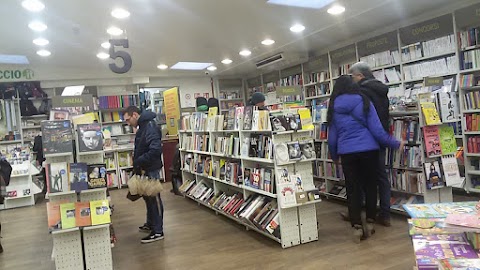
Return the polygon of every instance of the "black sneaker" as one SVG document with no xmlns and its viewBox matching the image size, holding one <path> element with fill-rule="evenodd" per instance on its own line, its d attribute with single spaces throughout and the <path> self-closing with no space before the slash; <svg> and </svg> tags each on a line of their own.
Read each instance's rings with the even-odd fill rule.
<svg viewBox="0 0 480 270">
<path fill-rule="evenodd" d="M 140 225 L 139 230 L 140 232 L 151 233 L 151 228 L 147 225 L 145 224 L 141 226 Z"/>
<path fill-rule="evenodd" d="M 149 243 L 160 240 L 164 239 L 164 233 L 156 234 L 152 232 L 148 236 L 141 239 L 141 243 Z"/>
</svg>

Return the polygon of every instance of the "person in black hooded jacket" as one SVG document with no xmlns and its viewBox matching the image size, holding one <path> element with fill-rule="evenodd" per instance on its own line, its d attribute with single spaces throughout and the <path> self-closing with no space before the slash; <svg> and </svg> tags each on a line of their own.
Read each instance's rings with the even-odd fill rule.
<svg viewBox="0 0 480 270">
<path fill-rule="evenodd" d="M 139 109 L 135 106 L 129 106 L 124 112 L 124 121 L 133 127 L 138 127 L 135 138 L 135 146 L 133 160 L 133 166 L 135 171 L 145 171 L 145 175 L 154 179 L 160 179 L 160 170 L 163 166 L 161 158 L 162 151 L 161 136 L 161 132 L 154 120 L 157 117 L 155 113 L 148 111 L 141 113 Z M 147 220 L 145 224 L 139 227 L 140 231 L 149 233 L 150 234 L 141 240 L 142 243 L 150 243 L 164 238 L 163 227 L 163 217 L 164 209 L 160 194 L 154 196 L 144 196 L 147 210 Z"/>
<path fill-rule="evenodd" d="M 367 63 L 363 62 L 358 62 L 351 67 L 349 71 L 352 77 L 353 81 L 357 83 L 360 87 L 362 92 L 371 100 L 376 110 L 381 123 L 385 131 L 389 132 L 389 111 L 388 86 L 376 79 Z M 385 169 L 386 161 L 386 148 L 381 148 L 379 153 L 378 176 L 378 183 L 380 202 L 380 211 L 378 217 L 377 222 L 387 227 L 391 227 L 390 216 L 390 205 L 391 191 L 387 173 Z"/>
</svg>

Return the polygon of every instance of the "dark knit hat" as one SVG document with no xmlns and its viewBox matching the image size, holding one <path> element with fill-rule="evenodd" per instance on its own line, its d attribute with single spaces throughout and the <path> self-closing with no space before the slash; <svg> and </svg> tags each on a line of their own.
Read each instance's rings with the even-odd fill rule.
<svg viewBox="0 0 480 270">
<path fill-rule="evenodd" d="M 257 92 L 253 94 L 250 100 L 250 101 L 252 105 L 256 105 L 257 104 L 265 101 L 265 97 L 263 93 L 259 92 Z"/>
<path fill-rule="evenodd" d="M 218 99 L 214 98 L 209 98 L 208 101 L 208 106 L 209 108 L 214 107 L 219 107 L 219 103 Z"/>
<path fill-rule="evenodd" d="M 199 97 L 197 98 L 196 99 L 196 105 L 197 111 L 208 111 L 207 99 L 203 97 Z"/>
</svg>

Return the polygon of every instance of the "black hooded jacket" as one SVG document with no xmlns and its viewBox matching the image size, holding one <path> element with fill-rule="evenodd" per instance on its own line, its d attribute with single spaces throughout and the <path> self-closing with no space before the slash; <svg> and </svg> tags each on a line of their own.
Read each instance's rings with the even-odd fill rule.
<svg viewBox="0 0 480 270">
<path fill-rule="evenodd" d="M 363 79 L 358 83 L 360 86 L 362 91 L 372 102 L 376 110 L 381 123 L 384 128 L 388 133 L 389 130 L 389 100 L 387 95 L 389 88 L 384 84 L 378 80 L 374 79 Z"/>
<path fill-rule="evenodd" d="M 134 163 L 134 168 L 140 168 L 148 172 L 161 169 L 163 165 L 161 158 L 162 151 L 161 138 L 161 133 L 159 129 L 154 120 L 157 114 L 149 111 L 144 111 L 141 115 L 138 121 L 138 129 L 135 138 Z"/>
</svg>

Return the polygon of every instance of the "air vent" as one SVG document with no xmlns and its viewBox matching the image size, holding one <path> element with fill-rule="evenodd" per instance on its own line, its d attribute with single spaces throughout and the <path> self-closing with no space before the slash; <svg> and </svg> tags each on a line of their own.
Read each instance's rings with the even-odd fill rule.
<svg viewBox="0 0 480 270">
<path fill-rule="evenodd" d="M 266 67 L 272 64 L 283 60 L 284 58 L 282 53 L 278 54 L 277 54 L 264 59 L 260 61 L 256 62 L 256 65 L 258 69 Z"/>
</svg>

